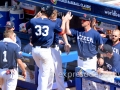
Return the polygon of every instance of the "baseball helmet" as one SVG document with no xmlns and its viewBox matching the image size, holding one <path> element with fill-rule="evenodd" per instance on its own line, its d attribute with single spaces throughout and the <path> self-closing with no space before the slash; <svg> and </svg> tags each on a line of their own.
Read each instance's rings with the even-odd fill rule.
<svg viewBox="0 0 120 90">
<path fill-rule="evenodd" d="M 54 10 L 54 7 L 50 5 L 44 5 L 41 9 L 42 13 L 43 11 L 49 18 L 51 16 Z"/>
</svg>

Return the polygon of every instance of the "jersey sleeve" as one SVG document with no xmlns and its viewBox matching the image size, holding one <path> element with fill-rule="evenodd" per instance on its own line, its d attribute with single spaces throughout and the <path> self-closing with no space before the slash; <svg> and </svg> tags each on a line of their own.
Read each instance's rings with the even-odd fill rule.
<svg viewBox="0 0 120 90">
<path fill-rule="evenodd" d="M 103 40 L 99 33 L 97 32 L 96 36 L 95 39 L 96 37 L 96 42 L 98 46 L 103 44 Z"/>
<path fill-rule="evenodd" d="M 16 36 L 16 42 L 20 47 L 21 49 L 21 42 L 20 38 Z"/>
<path fill-rule="evenodd" d="M 22 57 L 22 52 L 21 52 L 19 47 L 17 46 L 15 50 L 15 55 L 16 59 L 21 59 Z"/>
<path fill-rule="evenodd" d="M 31 27 L 31 20 L 29 21 L 25 24 L 26 30 L 30 29 Z"/>
<path fill-rule="evenodd" d="M 59 33 L 63 32 L 62 31 L 61 27 L 57 24 L 55 26 L 54 32 Z"/>
<path fill-rule="evenodd" d="M 59 18 L 57 19 L 57 23 L 60 27 L 62 23 L 62 20 Z"/>
<path fill-rule="evenodd" d="M 72 36 L 77 36 L 77 30 L 73 29 L 70 29 Z"/>
</svg>

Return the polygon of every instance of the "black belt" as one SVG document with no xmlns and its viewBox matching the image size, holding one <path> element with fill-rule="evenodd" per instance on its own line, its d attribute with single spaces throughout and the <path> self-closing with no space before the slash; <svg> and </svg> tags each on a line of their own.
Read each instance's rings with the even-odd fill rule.
<svg viewBox="0 0 120 90">
<path fill-rule="evenodd" d="M 47 46 L 39 46 L 42 48 L 50 48 Z"/>
<path fill-rule="evenodd" d="M 78 58 L 84 61 L 87 61 L 87 59 L 93 59 L 93 57 L 83 58 L 85 57 L 80 57 Z"/>
<path fill-rule="evenodd" d="M 50 48 L 47 46 L 39 46 L 42 48 Z M 57 45 L 52 45 L 49 47 L 55 48 L 56 46 Z M 34 45 L 33 47 L 35 47 Z"/>
<path fill-rule="evenodd" d="M 50 48 L 47 46 L 39 46 L 42 48 Z M 37 46 L 32 46 L 35 47 Z"/>
</svg>

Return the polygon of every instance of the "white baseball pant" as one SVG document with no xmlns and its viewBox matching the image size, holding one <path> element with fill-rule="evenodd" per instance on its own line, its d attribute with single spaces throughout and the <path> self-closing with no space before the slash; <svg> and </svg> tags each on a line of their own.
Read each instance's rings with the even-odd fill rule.
<svg viewBox="0 0 120 90">
<path fill-rule="evenodd" d="M 3 78 L 3 81 L 2 90 L 16 90 L 17 83 L 18 77 L 18 73 L 17 69 L 13 69 L 11 70 L 11 74 L 6 75 L 6 70 L 9 70 L 6 68 L 4 69 L 0 69 L 0 78 Z"/>
<path fill-rule="evenodd" d="M 62 59 L 61 59 L 59 47 L 58 48 L 57 44 L 55 48 L 51 48 L 52 54 L 54 61 L 55 77 L 58 89 L 57 87 L 57 90 L 65 90 L 64 84 L 64 80 L 62 66 Z"/>
<path fill-rule="evenodd" d="M 90 72 L 93 70 L 96 70 L 97 68 L 97 58 L 95 55 L 92 59 L 88 59 L 85 61 L 81 60 L 79 56 L 77 62 L 78 60 L 78 67 L 80 67 L 84 69 L 85 71 Z M 87 80 L 83 78 L 82 81 L 84 89 L 85 90 L 98 90 L 97 84 L 95 82 L 88 80 Z"/>
<path fill-rule="evenodd" d="M 32 54 L 33 58 L 35 61 L 35 62 L 39 68 L 38 84 L 37 90 L 50 90 L 52 89 L 53 82 L 54 76 L 54 68 L 53 59 L 51 53 L 51 49 L 49 48 L 41 48 L 40 46 L 36 46 L 35 49 L 33 46 L 32 50 Z M 49 82 L 49 79 L 51 79 L 51 82 Z M 48 88 L 49 86 L 49 89 Z"/>
</svg>

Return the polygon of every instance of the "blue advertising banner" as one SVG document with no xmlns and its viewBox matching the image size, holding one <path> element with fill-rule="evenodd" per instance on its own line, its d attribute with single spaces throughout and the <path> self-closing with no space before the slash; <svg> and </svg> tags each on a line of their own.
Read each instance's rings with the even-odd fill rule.
<svg viewBox="0 0 120 90">
<path fill-rule="evenodd" d="M 17 0 L 19 1 L 29 3 L 33 5 L 33 4 L 39 6 L 43 5 L 44 4 L 50 4 L 57 8 L 57 9 L 62 11 L 63 12 L 71 11 L 72 13 L 73 14 L 79 16 L 80 16 L 86 13 L 89 14 L 90 14 L 96 17 L 98 20 L 113 24 L 120 25 L 120 8 L 113 6 L 107 5 L 109 4 L 105 4 L 98 2 L 92 2 L 88 0 L 89 1 L 83 0 Z"/>
</svg>

